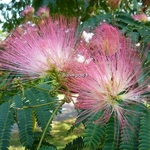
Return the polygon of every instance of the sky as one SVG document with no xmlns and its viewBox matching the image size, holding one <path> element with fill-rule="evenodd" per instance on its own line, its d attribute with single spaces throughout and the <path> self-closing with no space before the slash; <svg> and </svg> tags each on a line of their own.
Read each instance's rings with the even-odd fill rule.
<svg viewBox="0 0 150 150">
<path fill-rule="evenodd" d="M 10 0 L 0 0 L 0 3 L 10 3 L 12 1 Z M 1 9 L 0 11 L 0 18 L 2 19 L 3 18 L 1 14 Z M 0 31 L 2 28 L 2 24 L 0 24 Z"/>
<path fill-rule="evenodd" d="M 7 4 L 11 2 L 13 0 L 0 0 L 0 3 L 6 3 Z M 0 18 L 3 20 L 2 18 L 4 17 L 1 15 L 1 9 L 0 11 Z M 2 24 L 0 24 L 0 30 L 2 30 Z M 19 0 L 16 0 L 16 2 L 19 2 Z M 10 15 L 11 15 L 11 14 L 10 13 Z"/>
<path fill-rule="evenodd" d="M 11 0 L 0 0 L 1 3 L 7 3 L 11 2 Z M 16 0 L 16 1 L 17 1 L 18 0 Z"/>
</svg>

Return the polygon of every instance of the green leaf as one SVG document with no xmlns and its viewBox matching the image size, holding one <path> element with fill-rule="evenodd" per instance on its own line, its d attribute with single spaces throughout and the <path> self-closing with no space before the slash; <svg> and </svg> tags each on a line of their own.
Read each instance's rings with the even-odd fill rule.
<svg viewBox="0 0 150 150">
<path fill-rule="evenodd" d="M 33 0 L 32 5 L 35 9 L 37 11 L 39 7 L 44 6 L 48 6 L 48 5 L 50 1 L 51 0 L 39 0 L 41 1 L 37 0 Z"/>
<path fill-rule="evenodd" d="M 13 114 L 14 112 L 12 108 L 10 108 L 10 103 L 8 102 L 3 103 L 0 107 L 0 149 L 3 150 L 7 150 L 9 146 L 9 142 L 11 133 L 11 128 L 13 124 Z"/>
<path fill-rule="evenodd" d="M 50 146 L 43 146 L 39 149 L 42 150 L 58 150 L 54 147 Z"/>
<path fill-rule="evenodd" d="M 75 0 L 69 1 L 71 0 L 39 0 L 41 1 L 37 0 L 33 0 L 33 6 L 35 9 L 37 11 L 39 7 L 44 6 L 48 6 L 50 9 L 50 13 L 53 14 L 61 14 L 69 16 L 74 16 L 78 14 L 77 7 L 77 1 Z"/>
<path fill-rule="evenodd" d="M 118 144 L 117 144 L 119 141 L 119 136 L 118 129 L 119 131 L 118 126 L 118 122 L 114 120 L 114 118 L 112 115 L 106 126 L 106 132 L 105 130 L 106 137 L 105 141 L 103 145 L 103 149 L 101 150 L 118 150 L 116 149 L 120 150 L 118 148 Z"/>
<path fill-rule="evenodd" d="M 104 134 L 104 127 L 103 127 L 99 124 L 95 124 L 91 122 L 86 126 L 84 137 L 83 140 L 84 141 L 84 145 L 87 147 L 89 147 L 89 148 L 94 150 L 94 149 L 98 148 L 98 147 L 102 141 Z"/>
<path fill-rule="evenodd" d="M 134 43 L 138 43 L 140 36 L 138 32 L 131 31 L 127 31 L 126 33 L 126 37 L 127 36 L 132 39 L 133 44 Z"/>
<path fill-rule="evenodd" d="M 140 122 L 140 126 L 139 141 L 139 150 L 146 150 L 150 149 L 150 110 L 148 109 L 147 109 L 142 116 Z"/>
<path fill-rule="evenodd" d="M 57 147 L 55 146 L 54 145 L 49 143 L 52 138 L 52 136 L 48 133 L 46 134 L 45 135 L 43 140 L 42 141 L 42 145 L 41 143 L 42 147 L 41 145 L 42 148 L 47 148 L 45 147 L 52 148 L 50 147 L 55 148 Z M 29 149 L 36 150 L 40 141 L 41 137 L 43 133 L 44 132 L 37 131 L 35 132 L 34 133 L 34 143 L 33 143 L 31 148 Z"/>
<path fill-rule="evenodd" d="M 49 92 L 51 90 L 51 86 L 46 84 L 39 84 L 37 87 L 28 89 L 29 90 L 25 90 L 25 95 L 27 100 L 28 99 L 30 102 L 32 108 L 33 106 L 33 110 L 35 115 L 37 119 L 38 124 L 42 129 L 43 130 L 44 130 L 49 119 L 52 113 L 52 112 L 55 108 L 57 104 L 57 100 L 56 99 L 58 98 L 54 97 L 50 97 Z"/>
<path fill-rule="evenodd" d="M 133 0 L 133 10 L 136 11 L 138 10 L 138 4 L 137 0 Z"/>
<path fill-rule="evenodd" d="M 33 139 L 33 114 L 31 109 L 18 109 L 17 112 L 18 126 L 19 128 L 20 140 L 23 145 L 23 146 L 27 147 L 27 148 L 32 146 L 34 140 Z M 28 104 L 29 102 L 22 98 L 21 95 L 18 95 L 14 96 L 15 107 L 16 106 L 18 108 L 23 108 L 24 105 L 28 105 L 26 106 L 30 105 Z"/>
<path fill-rule="evenodd" d="M 83 140 L 82 137 L 78 137 L 71 142 L 65 145 L 67 146 L 66 147 L 62 149 L 65 150 L 82 150 L 84 146 Z"/>
<path fill-rule="evenodd" d="M 121 132 L 121 138 L 120 149 L 124 150 L 127 149 L 137 150 L 139 145 L 139 133 L 140 123 L 140 119 L 142 114 L 145 109 L 145 106 L 143 104 L 139 104 L 135 106 L 134 106 L 130 112 L 131 113 L 133 114 L 131 115 L 132 114 L 128 114 L 127 118 L 128 124 L 125 124 L 122 128 L 124 129 Z"/>
<path fill-rule="evenodd" d="M 95 17 L 90 17 L 90 18 L 86 20 L 88 21 L 84 21 L 82 25 L 82 28 L 83 30 L 87 28 L 94 29 L 95 27 L 96 26 L 97 26 L 102 22 L 105 20 L 108 24 L 109 23 L 112 16 L 111 13 L 105 13 L 107 14 L 102 14 L 94 16 Z"/>
<path fill-rule="evenodd" d="M 115 14 L 115 18 L 118 23 L 121 22 L 126 23 L 124 24 L 132 26 L 136 26 L 141 23 L 137 21 L 132 18 L 130 14 L 123 12 L 118 12 Z"/>
<path fill-rule="evenodd" d="M 48 121 L 51 115 L 51 113 L 48 106 L 39 106 L 41 107 L 33 108 L 35 116 L 36 116 L 38 124 L 42 129 L 43 131 L 44 129 L 45 128 Z M 26 97 L 30 100 L 32 106 L 34 106 L 39 105 L 44 103 L 40 101 L 43 99 L 38 99 L 36 95 L 29 90 L 26 90 L 25 93 Z"/>
</svg>

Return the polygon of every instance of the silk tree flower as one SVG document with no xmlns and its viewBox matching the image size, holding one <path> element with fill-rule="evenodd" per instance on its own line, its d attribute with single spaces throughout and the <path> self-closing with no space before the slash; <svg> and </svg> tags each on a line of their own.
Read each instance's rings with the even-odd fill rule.
<svg viewBox="0 0 150 150">
<path fill-rule="evenodd" d="M 16 74 L 20 74 L 24 76 L 28 76 L 31 78 L 38 78 L 46 75 L 53 70 L 57 70 L 59 72 L 65 72 L 65 73 L 69 71 L 71 66 L 74 70 L 77 62 L 75 58 L 76 52 L 74 49 L 75 43 L 75 39 L 76 41 L 75 35 L 76 19 L 69 20 L 62 16 L 54 18 L 48 17 L 40 21 L 38 25 L 33 24 L 29 22 L 17 28 L 11 34 L 4 42 L 5 43 L 4 50 L 0 50 L 0 56 L 1 70 L 4 70 L 13 72 Z"/>
<path fill-rule="evenodd" d="M 144 22 L 148 21 L 148 17 L 144 14 L 138 14 L 136 15 L 131 16 L 135 19 L 135 20 Z"/>
<path fill-rule="evenodd" d="M 144 55 L 136 51 L 136 49 L 131 48 L 131 43 L 122 40 L 122 47 L 116 53 L 109 56 L 102 52 L 101 54 L 96 48 L 97 55 L 93 56 L 95 61 L 90 61 L 90 63 L 84 67 L 84 71 L 87 73 L 87 77 L 83 78 L 77 78 L 69 82 L 68 83 L 68 88 L 80 95 L 77 97 L 76 108 L 83 111 L 79 114 L 79 122 L 89 117 L 90 118 L 94 117 L 97 113 L 101 112 L 103 114 L 96 121 L 95 123 L 100 123 L 104 124 L 108 122 L 111 116 L 114 115 L 115 119 L 118 120 L 120 126 L 129 125 L 127 115 L 133 115 L 133 110 L 131 110 L 132 106 L 143 102 L 144 96 L 142 95 L 149 91 L 148 86 L 150 79 L 143 74 L 142 66 L 145 59 Z M 146 78 L 143 82 L 142 74 Z"/>
<path fill-rule="evenodd" d="M 120 34 L 119 30 L 116 28 L 106 23 L 102 23 L 101 25 L 96 27 L 93 32 L 92 38 L 87 42 L 89 43 L 87 43 L 83 41 L 79 43 L 82 45 L 82 50 L 85 46 L 87 50 L 88 48 L 88 52 L 92 54 L 90 55 L 96 55 L 97 50 L 101 52 L 102 54 L 102 52 L 109 56 L 110 55 L 114 54 L 115 53 L 119 50 L 120 50 L 121 46 L 122 36 Z"/>
</svg>

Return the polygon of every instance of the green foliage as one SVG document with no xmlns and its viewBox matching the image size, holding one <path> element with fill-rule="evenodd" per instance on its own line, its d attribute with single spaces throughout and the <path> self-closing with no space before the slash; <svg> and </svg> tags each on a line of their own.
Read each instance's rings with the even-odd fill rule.
<svg viewBox="0 0 150 150">
<path fill-rule="evenodd" d="M 44 130 L 50 117 L 52 113 L 51 114 L 50 109 L 52 112 L 55 107 L 56 103 L 57 105 L 56 98 L 52 98 L 49 96 L 49 92 L 51 88 L 49 85 L 45 84 L 40 84 L 35 87 L 30 88 L 24 91 L 24 96 L 20 95 L 15 95 L 14 98 L 15 107 L 17 108 L 17 121 L 19 129 L 21 143 L 27 148 L 29 148 L 33 147 L 34 139 L 34 138 L 37 139 L 34 135 L 35 121 L 37 121 L 38 124 L 41 129 Z M 47 131 L 48 132 L 51 130 L 50 125 Z"/>
<path fill-rule="evenodd" d="M 129 26 L 136 26 L 141 23 L 139 23 L 139 22 L 134 20 L 131 16 L 130 14 L 123 12 L 116 12 L 115 17 L 115 19 L 119 22 L 117 23 L 122 22 L 126 25 Z"/>
<path fill-rule="evenodd" d="M 11 31 L 13 29 L 23 21 L 23 18 L 19 18 L 20 14 L 25 7 L 27 5 L 31 4 L 31 0 L 21 0 L 17 1 L 13 0 L 8 4 L 4 3 L 0 3 L 0 7 L 1 13 L 3 17 L 3 19 L 1 16 L 0 22 L 3 23 L 2 28 L 3 26 L 3 30 L 7 31 Z"/>
<path fill-rule="evenodd" d="M 89 122 L 87 126 L 86 126 L 84 138 L 83 137 L 84 145 L 87 147 L 89 147 L 89 149 L 94 149 L 98 148 L 98 147 L 101 143 L 104 137 L 104 126 L 103 128 L 101 124 L 95 124 L 91 122 L 90 123 Z"/>
<path fill-rule="evenodd" d="M 149 110 L 145 110 L 145 112 L 142 116 L 140 122 L 140 126 L 139 141 L 139 150 L 146 150 L 150 149 L 150 110 L 148 109 Z"/>
<path fill-rule="evenodd" d="M 43 130 L 44 130 L 50 117 L 58 104 L 57 98 L 55 97 L 50 97 L 50 90 L 52 90 L 51 86 L 45 83 L 42 84 L 39 84 L 35 86 L 31 84 L 32 85 L 29 85 L 34 87 L 27 88 L 22 91 L 19 92 L 12 89 L 14 91 L 11 95 L 7 95 L 3 94 L 1 98 L 4 99 L 1 106 L 0 107 L 0 130 L 2 130 L 0 134 L 1 141 L 0 146 L 5 149 L 5 148 L 9 147 L 9 142 L 11 130 L 11 127 L 15 121 L 18 125 L 20 138 L 20 140 L 24 147 L 28 149 L 36 149 L 42 134 L 42 131 L 39 137 L 37 137 L 36 126 L 36 120 L 38 125 Z M 48 138 L 48 136 L 52 137 L 48 134 L 50 132 L 51 126 L 48 127 L 47 133 L 48 135 L 44 137 L 42 144 L 43 146 L 45 145 L 50 146 L 54 148 L 54 146 L 50 144 L 49 143 L 50 138 Z M 14 87 L 9 85 L 10 89 Z M 11 104 L 10 102 L 6 101 L 11 101 Z"/>
<path fill-rule="evenodd" d="M 11 128 L 13 124 L 13 113 L 14 113 L 12 108 L 10 107 L 11 103 L 10 102 L 7 102 L 3 103 L 0 107 L 0 149 L 5 149 L 7 150 L 9 146 L 10 135 L 11 133 Z"/>
<path fill-rule="evenodd" d="M 65 148 L 62 149 L 64 150 L 82 150 L 84 146 L 83 140 L 82 137 L 79 137 L 75 139 L 71 142 L 67 144 Z"/>
<path fill-rule="evenodd" d="M 92 17 L 83 22 L 84 23 L 80 25 L 82 26 L 83 30 L 87 30 L 87 29 L 91 30 L 95 28 L 96 25 L 97 27 L 100 23 L 105 21 L 109 23 L 111 22 L 112 15 L 110 12 L 105 14 L 100 14 Z"/>
<path fill-rule="evenodd" d="M 83 142 L 84 146 L 79 148 L 81 149 L 79 150 L 90 150 L 88 149 L 97 150 L 121 150 L 119 149 L 125 150 L 130 149 L 135 150 L 142 149 L 144 150 L 149 149 L 149 119 L 150 114 L 149 110 L 145 105 L 139 104 L 133 107 L 132 107 L 131 111 L 127 112 L 126 117 L 129 124 L 125 124 L 121 127 L 118 123 L 118 122 L 112 115 L 108 122 L 105 126 L 97 125 L 91 122 L 89 122 L 85 128 L 83 140 L 81 137 L 82 140 L 75 143 L 72 142 L 67 144 L 64 150 L 73 149 L 73 148 L 76 150 L 79 145 Z"/>
<path fill-rule="evenodd" d="M 52 110 L 52 112 L 54 108 L 55 110 L 55 106 L 57 103 L 58 102 L 53 100 L 55 100 L 55 98 L 51 98 L 49 94 L 49 92 L 51 88 L 49 85 L 43 84 L 41 84 L 36 87 L 38 88 L 33 88 L 25 90 L 25 95 L 27 100 L 29 100 L 31 105 L 33 108 L 33 112 L 37 119 L 37 122 L 39 126 L 40 126 L 43 131 L 51 115 L 51 112 L 48 110 Z M 38 107 L 33 107 L 35 106 L 40 106 Z M 43 107 L 42 105 L 43 103 Z M 50 89 L 47 89 L 48 88 Z"/>
<path fill-rule="evenodd" d="M 118 148 L 119 136 L 118 124 L 116 123 L 119 123 L 115 121 L 113 117 L 111 117 L 109 121 L 106 125 L 105 132 L 105 137 L 106 135 L 105 140 L 106 141 L 104 141 L 102 150 L 118 150 L 117 146 Z"/>
<path fill-rule="evenodd" d="M 18 109 L 16 113 L 17 117 L 18 128 L 19 127 L 20 140 L 23 145 L 23 146 L 30 147 L 32 146 L 33 142 L 33 121 L 32 110 L 30 109 L 20 109 L 19 111 Z M 20 95 L 16 95 L 15 97 L 14 95 L 14 99 L 15 107 L 20 108 L 24 107 L 22 106 L 25 105 L 30 105 L 28 104 L 29 102 L 25 99 L 23 99 Z"/>
<path fill-rule="evenodd" d="M 36 12 L 40 6 L 48 6 L 50 9 L 50 13 L 53 14 L 61 14 L 72 17 L 73 16 L 79 18 L 81 18 L 82 21 L 84 21 L 91 16 L 92 16 L 93 12 L 96 13 L 98 13 L 95 8 L 100 6 L 100 4 L 103 5 L 105 4 L 105 1 L 102 1 L 102 3 L 99 3 L 98 0 L 71 0 L 73 1 L 67 0 L 44 0 L 39 2 L 38 0 L 33 0 L 33 7 L 35 8 Z"/>
<path fill-rule="evenodd" d="M 123 33 L 127 36 L 131 38 L 134 43 L 137 43 L 142 41 L 143 42 L 149 42 L 146 40 L 144 40 L 148 38 L 150 31 L 149 27 L 147 26 L 150 26 L 146 23 L 143 23 L 135 20 L 130 16 L 132 15 L 122 12 L 118 12 L 115 14 L 115 18 L 114 23 L 115 24 L 120 28 L 122 33 Z M 142 29 L 142 33 L 141 31 Z"/>
<path fill-rule="evenodd" d="M 130 111 L 127 117 L 128 124 L 124 126 L 122 131 L 121 132 L 121 139 L 120 148 L 123 149 L 131 149 L 135 150 L 138 149 L 139 143 L 139 135 L 140 131 L 139 133 L 140 123 L 140 119 L 142 115 L 142 111 L 143 113 L 144 109 L 146 109 L 144 105 L 139 104 L 137 107 L 133 108 L 132 113 Z M 137 113 L 134 113 L 135 112 Z"/>
<path fill-rule="evenodd" d="M 50 150 L 50 148 L 55 150 L 57 148 L 55 146 L 49 143 L 51 141 L 52 137 L 48 132 L 44 137 L 43 141 L 42 142 L 42 147 L 39 149 L 49 148 Z M 39 143 L 40 139 L 42 135 L 42 132 L 37 131 L 35 132 L 34 133 L 34 139 L 35 139 L 33 144 L 32 145 L 32 150 L 36 150 Z"/>
<path fill-rule="evenodd" d="M 57 149 L 51 146 L 43 146 L 39 149 L 42 150 L 57 150 Z"/>
</svg>

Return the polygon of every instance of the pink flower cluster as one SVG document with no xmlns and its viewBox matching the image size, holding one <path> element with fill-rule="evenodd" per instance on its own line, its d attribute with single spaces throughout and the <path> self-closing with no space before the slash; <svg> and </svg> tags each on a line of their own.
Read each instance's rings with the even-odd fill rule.
<svg viewBox="0 0 150 150">
<path fill-rule="evenodd" d="M 107 123 L 113 114 L 118 121 L 121 126 L 127 124 L 128 126 L 127 116 L 133 113 L 130 109 L 130 106 L 139 104 L 143 102 L 144 98 L 142 95 L 148 91 L 148 85 L 150 81 L 149 77 L 146 77 L 145 81 L 142 81 L 141 76 L 143 73 L 142 65 L 146 57 L 136 50 L 136 47 L 132 45 L 131 41 L 122 36 L 119 32 L 119 30 L 110 25 L 104 23 L 100 26 L 96 27 L 94 31 L 93 30 L 94 35 L 91 40 L 84 46 L 82 41 L 82 49 L 87 50 L 91 57 L 93 61 L 90 61 L 88 65 L 85 65 L 83 69 L 87 76 L 86 78 L 79 78 L 72 80 L 68 82 L 68 87 L 73 91 L 78 94 L 76 105 L 76 108 L 83 110 L 79 115 L 80 121 L 84 119 L 89 117 L 91 120 L 98 112 L 102 112 L 101 117 L 95 122 L 100 123 Z"/>
<path fill-rule="evenodd" d="M 95 50 L 95 49 L 109 56 L 110 55 L 114 54 L 115 53 L 119 50 L 120 50 L 121 46 L 121 41 L 122 39 L 120 33 L 117 29 L 112 26 L 109 25 L 105 23 L 104 23 L 102 24 L 100 25 L 102 26 L 98 26 L 93 32 L 94 34 L 90 40 L 86 45 L 86 50 L 87 48 L 90 53 L 98 53 Z"/>
<path fill-rule="evenodd" d="M 136 14 L 138 15 L 134 15 L 132 16 L 135 20 L 145 22 L 148 20 L 148 16 L 147 18 L 146 14 Z"/>
<path fill-rule="evenodd" d="M 128 124 L 126 116 L 131 113 L 130 109 L 130 105 L 137 104 L 143 102 L 144 97 L 143 95 L 149 90 L 148 87 L 150 80 L 145 74 L 145 80 L 141 79 L 141 75 L 144 74 L 143 63 L 145 59 L 145 55 L 137 51 L 135 46 L 133 47 L 132 43 L 120 34 L 118 29 L 104 22 L 93 30 L 93 35 L 89 41 L 85 42 L 83 38 L 77 39 L 76 36 L 76 26 L 77 24 L 75 19 L 70 19 L 60 16 L 52 19 L 49 15 L 41 20 L 40 20 L 38 24 L 28 23 L 25 24 L 16 28 L 4 42 L 5 46 L 4 49 L 0 51 L 0 66 L 2 71 L 8 71 L 25 76 L 29 76 L 31 78 L 39 78 L 42 76 L 48 76 L 51 70 L 55 69 L 56 71 L 64 73 L 62 77 L 65 78 L 65 83 L 62 83 L 68 88 L 66 92 L 71 91 L 78 93 L 76 108 L 84 110 L 78 115 L 82 120 L 86 118 L 95 116 L 99 112 L 103 113 L 97 121 L 99 123 L 107 123 L 111 116 L 113 114 L 122 126 L 124 123 Z M 39 11 L 40 15 L 43 11 L 42 7 Z M 44 8 L 44 12 L 49 13 L 49 11 Z M 82 61 L 78 59 L 82 57 Z"/>
<path fill-rule="evenodd" d="M 77 20 L 73 19 L 69 21 L 65 17 L 56 17 L 54 20 L 50 17 L 44 19 L 37 25 L 31 23 L 27 23 L 19 27 L 13 32 L 10 35 L 5 41 L 5 50 L 0 52 L 0 61 L 2 64 L 2 70 L 9 70 L 14 72 L 18 74 L 22 74 L 24 76 L 29 76 L 33 78 L 39 78 L 40 76 L 44 76 L 50 71 L 55 68 L 59 71 L 63 72 L 67 72 L 71 68 L 73 63 L 75 68 L 75 62 L 77 62 L 75 58 L 76 53 L 78 53 L 74 50 L 75 42 L 75 31 L 76 21 Z"/>
</svg>

